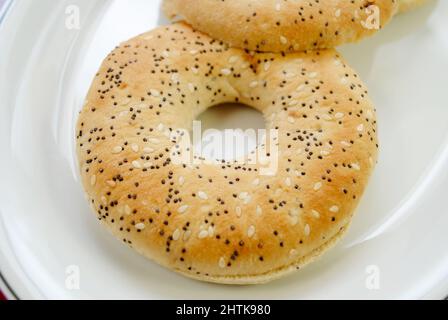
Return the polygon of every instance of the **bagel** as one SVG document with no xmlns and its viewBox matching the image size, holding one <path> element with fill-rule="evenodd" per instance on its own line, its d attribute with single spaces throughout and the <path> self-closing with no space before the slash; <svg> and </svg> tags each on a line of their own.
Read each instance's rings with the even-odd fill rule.
<svg viewBox="0 0 448 320">
<path fill-rule="evenodd" d="M 399 0 L 399 12 L 401 13 L 405 12 L 410 11 L 428 2 L 428 0 Z"/>
<path fill-rule="evenodd" d="M 107 56 L 95 78 L 79 116 L 76 139 L 81 179 L 91 206 L 99 220 L 122 241 L 146 257 L 183 275 L 203 281 L 231 284 L 250 284 L 266 282 L 287 274 L 310 262 L 334 244 L 346 230 L 377 159 L 377 135 L 375 109 L 360 78 L 334 49 L 290 54 L 252 53 L 232 48 L 203 34 L 184 23 L 178 23 L 148 32 L 123 43 Z M 279 132 L 274 144 L 278 149 L 278 164 L 276 173 L 261 175 L 265 163 L 237 164 L 232 161 L 215 163 L 175 164 L 172 158 L 179 149 L 179 134 L 190 130 L 194 119 L 209 107 L 235 101 L 250 106 L 265 114 L 266 128 Z"/>
<path fill-rule="evenodd" d="M 262 0 L 256 1 L 242 0 L 238 1 L 224 0 L 165 0 L 163 6 L 166 16 L 171 19 L 181 17 L 196 29 L 206 33 L 215 38 L 227 42 L 230 46 L 262 52 L 285 52 L 332 48 L 342 44 L 357 41 L 376 32 L 378 27 L 382 28 L 392 17 L 396 13 L 398 0 L 328 0 L 324 1 L 310 0 Z M 375 22 L 375 17 L 380 17 L 379 21 L 378 26 Z"/>
</svg>

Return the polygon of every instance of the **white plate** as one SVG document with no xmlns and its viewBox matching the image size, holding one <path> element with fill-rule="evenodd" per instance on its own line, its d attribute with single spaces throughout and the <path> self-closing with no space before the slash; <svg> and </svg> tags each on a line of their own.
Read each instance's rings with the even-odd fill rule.
<svg viewBox="0 0 448 320">
<path fill-rule="evenodd" d="M 347 237 L 333 250 L 316 263 L 290 277 L 262 286 L 235 287 L 205 284 L 183 278 L 152 263 L 120 244 L 101 227 L 89 210 L 78 181 L 74 151 L 74 121 L 91 80 L 103 57 L 119 42 L 165 22 L 160 16 L 159 1 L 137 0 L 130 1 L 78 0 L 24 0 L 14 2 L 0 28 L 0 200 L 0 268 L 3 277 L 19 298 L 101 298 L 189 299 L 208 298 L 224 299 L 385 298 L 442 298 L 448 294 L 448 206 L 448 104 L 448 1 L 435 2 L 419 10 L 398 17 L 378 35 L 360 43 L 342 48 L 343 53 L 367 83 L 379 112 L 381 151 L 379 164 Z M 66 7 L 73 3 L 80 9 L 81 30 L 66 29 Z M 71 290 L 66 285 L 67 275 L 76 276 L 71 266 L 78 266 L 80 273 L 80 290 Z M 379 284 L 372 280 L 375 271 L 379 271 Z"/>
</svg>

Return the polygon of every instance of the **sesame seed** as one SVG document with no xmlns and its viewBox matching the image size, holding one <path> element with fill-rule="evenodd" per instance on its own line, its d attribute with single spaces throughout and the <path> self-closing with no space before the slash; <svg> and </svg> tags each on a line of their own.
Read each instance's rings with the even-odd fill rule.
<svg viewBox="0 0 448 320">
<path fill-rule="evenodd" d="M 335 114 L 335 118 L 338 119 L 342 119 L 344 117 L 344 113 L 339 112 Z"/>
<path fill-rule="evenodd" d="M 251 183 L 255 186 L 258 186 L 260 182 L 260 179 L 256 178 L 258 179 L 256 179 Z"/>
<path fill-rule="evenodd" d="M 158 90 L 152 89 L 150 91 L 151 96 L 155 97 L 159 97 L 160 96 L 160 92 Z"/>
<path fill-rule="evenodd" d="M 145 162 L 143 165 L 144 168 L 147 169 L 151 168 L 153 165 L 153 163 L 151 162 Z"/>
<path fill-rule="evenodd" d="M 192 83 L 188 83 L 188 87 L 189 91 L 193 93 L 195 90 L 195 88 L 193 84 Z"/>
<path fill-rule="evenodd" d="M 292 183 L 291 178 L 287 177 L 285 180 L 285 185 L 289 187 L 293 184 Z"/>
<path fill-rule="evenodd" d="M 186 212 L 188 210 L 189 206 L 188 205 L 184 205 L 178 208 L 178 212 L 182 214 Z"/>
<path fill-rule="evenodd" d="M 90 183 L 92 187 L 93 186 L 96 184 L 96 175 L 92 175 L 90 179 Z"/>
<path fill-rule="evenodd" d="M 335 16 L 337 17 L 340 17 L 341 13 L 341 9 L 337 9 L 335 12 Z"/>
<path fill-rule="evenodd" d="M 137 153 L 139 150 L 139 146 L 135 144 L 133 144 L 131 148 L 132 148 L 133 151 Z"/>
<path fill-rule="evenodd" d="M 160 142 L 160 140 L 156 138 L 150 138 L 149 141 L 150 143 L 155 144 L 159 144 Z"/>
<path fill-rule="evenodd" d="M 262 213 L 262 208 L 259 206 L 257 206 L 256 209 L 256 213 L 259 217 Z"/>
<path fill-rule="evenodd" d="M 179 185 L 181 185 L 182 186 L 185 182 L 185 178 L 182 176 L 178 178 Z"/>
<path fill-rule="evenodd" d="M 172 237 L 173 241 L 176 241 L 180 239 L 180 237 L 181 233 L 179 229 L 176 229 L 173 234 Z"/>
<path fill-rule="evenodd" d="M 311 228 L 310 228 L 309 224 L 306 224 L 304 230 L 305 237 L 306 236 L 308 237 L 309 236 L 311 232 Z"/>
<path fill-rule="evenodd" d="M 221 269 L 224 269 L 226 265 L 226 262 L 224 257 L 221 257 L 219 260 L 218 264 Z"/>
<path fill-rule="evenodd" d="M 285 45 L 286 44 L 288 43 L 288 39 L 286 37 L 282 36 L 280 36 L 280 42 Z"/>
<path fill-rule="evenodd" d="M 198 192 L 198 197 L 203 200 L 208 200 L 208 196 L 205 192 L 201 191 Z"/>
<path fill-rule="evenodd" d="M 289 253 L 290 257 L 293 257 L 297 255 L 297 250 L 293 249 L 291 249 Z"/>
<path fill-rule="evenodd" d="M 320 190 L 322 186 L 322 183 L 321 182 L 317 182 L 316 184 L 315 182 L 314 189 L 315 191 Z"/>
<path fill-rule="evenodd" d="M 230 69 L 224 68 L 226 69 L 222 69 L 221 72 L 223 75 L 230 75 L 232 73 Z"/>
<path fill-rule="evenodd" d="M 236 56 L 231 56 L 228 60 L 229 63 L 234 64 L 238 59 L 238 57 Z"/>
<path fill-rule="evenodd" d="M 173 73 L 171 76 L 171 80 L 175 82 L 178 82 L 179 80 L 179 74 L 177 73 Z"/>
<path fill-rule="evenodd" d="M 123 117 L 129 114 L 129 111 L 125 110 L 126 111 L 123 111 L 119 113 L 119 117 Z"/>
<path fill-rule="evenodd" d="M 302 84 L 298 86 L 296 90 L 298 92 L 302 92 L 306 87 L 306 85 L 304 84 Z"/>
<path fill-rule="evenodd" d="M 312 212 L 312 215 L 315 216 L 313 217 L 317 219 L 320 218 L 320 213 L 318 211 L 314 210 L 310 211 Z"/>
<path fill-rule="evenodd" d="M 329 209 L 331 212 L 335 213 L 339 212 L 339 207 L 335 205 L 329 208 L 331 209 Z"/>
<path fill-rule="evenodd" d="M 117 147 L 114 147 L 112 151 L 114 153 L 112 154 L 117 154 L 122 152 L 123 150 L 124 149 L 120 146 L 115 146 Z"/>
<path fill-rule="evenodd" d="M 363 132 L 364 130 L 364 126 L 365 125 L 361 124 L 357 126 L 357 131 L 359 132 Z"/>
<path fill-rule="evenodd" d="M 183 236 L 183 240 L 186 241 L 191 237 L 191 232 L 192 231 L 189 230 L 185 231 L 185 232 Z"/>
<path fill-rule="evenodd" d="M 251 88 L 256 88 L 258 85 L 258 81 L 252 81 L 249 86 Z"/>
<path fill-rule="evenodd" d="M 243 200 L 247 198 L 249 195 L 249 193 L 247 192 L 241 192 L 239 195 L 239 199 Z"/>
<path fill-rule="evenodd" d="M 251 225 L 248 229 L 248 230 L 247 234 L 249 238 L 252 238 L 255 234 L 255 230 L 256 232 L 255 226 Z"/>
<path fill-rule="evenodd" d="M 270 62 L 266 62 L 264 65 L 264 71 L 268 71 L 269 70 L 271 65 Z"/>
<path fill-rule="evenodd" d="M 209 236 L 209 232 L 206 230 L 202 230 L 198 235 L 199 239 L 203 239 Z"/>
<path fill-rule="evenodd" d="M 290 210 L 288 214 L 292 217 L 295 216 L 299 216 L 300 212 L 300 209 L 296 208 L 294 208 Z"/>
<path fill-rule="evenodd" d="M 242 215 L 242 211 L 241 207 L 236 207 L 235 211 L 237 216 L 237 217 L 241 217 Z"/>
<path fill-rule="evenodd" d="M 131 213 L 131 209 L 127 204 L 126 206 L 125 204 L 124 211 L 126 215 L 130 215 Z"/>
<path fill-rule="evenodd" d="M 141 163 L 140 162 L 135 160 L 136 161 L 132 161 L 132 166 L 136 169 L 141 169 L 142 167 Z"/>
<path fill-rule="evenodd" d="M 352 163 L 351 165 L 354 170 L 359 171 L 361 170 L 360 165 L 356 163 Z"/>
<path fill-rule="evenodd" d="M 145 224 L 143 223 L 139 223 L 135 225 L 135 227 L 137 230 L 141 230 L 140 231 L 145 229 Z"/>
<path fill-rule="evenodd" d="M 297 216 L 292 216 L 291 219 L 291 225 L 293 226 L 297 225 L 299 221 L 299 217 Z"/>
<path fill-rule="evenodd" d="M 288 121 L 289 123 L 294 124 L 295 123 L 295 119 L 292 117 L 288 117 Z"/>
<path fill-rule="evenodd" d="M 147 147 L 146 146 L 143 150 L 144 153 L 146 154 L 150 154 L 154 152 L 155 150 L 151 148 Z"/>
<path fill-rule="evenodd" d="M 106 183 L 111 187 L 115 187 L 116 186 L 116 182 L 112 180 L 108 180 Z"/>
<path fill-rule="evenodd" d="M 291 100 L 288 105 L 290 106 L 294 106 L 298 104 L 300 102 L 297 100 Z"/>
</svg>

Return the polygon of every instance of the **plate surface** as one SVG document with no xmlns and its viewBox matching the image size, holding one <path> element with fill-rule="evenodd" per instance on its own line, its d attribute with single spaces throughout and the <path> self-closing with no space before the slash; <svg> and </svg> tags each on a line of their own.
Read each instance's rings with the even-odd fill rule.
<svg viewBox="0 0 448 320">
<path fill-rule="evenodd" d="M 117 43 L 166 22 L 160 15 L 160 1 L 135 0 L 131 1 L 79 0 L 24 0 L 14 2 L 0 28 L 0 169 L 0 274 L 19 298 L 78 298 L 195 299 L 205 298 L 226 299 L 401 298 L 444 298 L 448 293 L 448 209 L 446 200 L 448 187 L 448 101 L 446 97 L 448 80 L 448 1 L 440 1 L 396 18 L 388 27 L 377 35 L 358 44 L 342 47 L 341 51 L 366 82 L 379 113 L 381 152 L 378 166 L 360 206 L 349 233 L 339 245 L 317 262 L 290 277 L 262 286 L 235 287 L 205 284 L 186 279 L 156 265 L 123 246 L 99 225 L 87 206 L 78 178 L 74 148 L 74 123 L 89 85 L 101 61 Z"/>
</svg>

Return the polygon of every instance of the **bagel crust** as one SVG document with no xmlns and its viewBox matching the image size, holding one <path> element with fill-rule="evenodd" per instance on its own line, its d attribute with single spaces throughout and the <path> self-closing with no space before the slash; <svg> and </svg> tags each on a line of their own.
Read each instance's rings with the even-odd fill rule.
<svg viewBox="0 0 448 320">
<path fill-rule="evenodd" d="M 77 124 L 77 151 L 83 185 L 92 208 L 101 222 L 127 245 L 160 264 L 189 277 L 205 281 L 232 284 L 250 284 L 270 281 L 298 269 L 319 256 L 336 242 L 347 228 L 377 159 L 377 139 L 375 110 L 359 77 L 334 49 L 291 54 L 259 53 L 250 54 L 243 50 L 230 48 L 181 22 L 143 34 L 120 45 L 104 61 L 92 84 Z M 260 175 L 264 163 L 248 164 L 229 162 L 190 164 L 176 164 L 171 157 L 178 151 L 178 133 L 183 129 L 190 130 L 194 119 L 209 107 L 230 102 L 239 102 L 253 107 L 264 113 L 267 129 L 278 130 L 278 170 L 272 175 Z"/>
<path fill-rule="evenodd" d="M 339 45 L 357 41 L 374 33 L 388 22 L 397 11 L 397 0 L 273 0 L 164 0 L 164 11 L 168 18 L 173 19 L 180 17 L 184 19 L 196 29 L 208 34 L 214 38 L 222 40 L 232 46 L 262 52 L 286 52 L 333 48 Z"/>
</svg>

